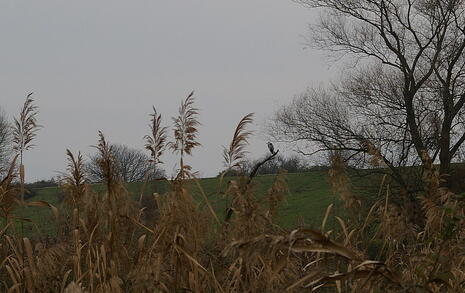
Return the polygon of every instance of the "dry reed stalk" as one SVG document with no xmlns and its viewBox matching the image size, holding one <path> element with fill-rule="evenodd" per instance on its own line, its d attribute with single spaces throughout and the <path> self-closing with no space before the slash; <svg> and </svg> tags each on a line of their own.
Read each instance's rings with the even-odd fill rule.
<svg viewBox="0 0 465 293">
<path fill-rule="evenodd" d="M 278 218 L 278 208 L 280 203 L 284 201 L 285 197 L 289 192 L 286 176 L 288 171 L 282 170 L 277 174 L 273 183 L 271 187 L 268 191 L 266 195 L 266 199 L 268 206 L 267 216 L 270 220 L 274 220 Z"/>
<path fill-rule="evenodd" d="M 330 214 L 334 206 L 334 204 L 330 204 L 327 208 L 325 212 L 325 214 L 322 221 L 321 228 L 320 228 L 323 233 L 325 230 L 326 224 Z"/>
<path fill-rule="evenodd" d="M 215 220 L 218 225 L 220 225 L 220 221 L 213 207 L 204 190 L 200 184 L 199 180 L 198 180 L 194 178 L 194 180 L 207 206 L 211 214 Z"/>
<path fill-rule="evenodd" d="M 230 143 L 228 148 L 223 147 L 223 163 L 226 168 L 220 175 L 219 180 L 217 187 L 217 194 L 220 195 L 220 191 L 223 184 L 223 180 L 225 175 L 231 170 L 237 170 L 243 173 L 243 164 L 245 160 L 247 152 L 244 148 L 247 146 L 249 137 L 252 135 L 252 132 L 246 130 L 247 125 L 253 123 L 253 117 L 254 113 L 249 113 L 241 119 L 236 128 L 234 132 L 232 141 Z M 232 210 L 229 203 L 227 203 L 227 213 L 226 220 L 227 222 L 232 214 Z"/>
<path fill-rule="evenodd" d="M 287 288 L 288 291 L 299 292 L 304 284 L 313 280 L 322 275 L 323 271 L 316 269 L 302 279 L 298 278 L 300 274 L 298 268 L 300 261 L 299 254 L 323 252 L 336 254 L 349 260 L 357 260 L 357 254 L 341 245 L 334 242 L 319 232 L 311 229 L 296 229 L 287 234 L 275 235 L 277 234 L 264 234 L 248 239 L 234 241 L 229 244 L 223 253 L 225 255 L 236 255 L 236 260 L 230 269 L 229 281 L 231 292 L 241 292 L 245 290 L 252 292 L 261 292 L 265 291 L 274 292 L 282 292 Z M 290 279 L 298 279 L 297 282 L 289 283 Z"/>
<path fill-rule="evenodd" d="M 151 122 L 149 126 L 151 131 L 149 135 L 145 135 L 144 138 L 146 141 L 145 148 L 150 151 L 152 163 L 153 163 L 155 168 L 157 164 L 162 163 L 160 159 L 166 147 L 167 137 L 167 127 L 162 127 L 162 121 L 161 114 L 158 114 L 155 107 L 153 107 L 153 112 L 150 116 L 152 117 Z"/>
<path fill-rule="evenodd" d="M 154 174 L 158 165 L 163 163 L 160 159 L 164 152 L 167 146 L 167 127 L 162 126 L 162 119 L 161 114 L 158 114 L 155 107 L 153 107 L 153 113 L 149 116 L 151 116 L 150 125 L 149 123 L 150 130 L 150 134 L 143 137 L 146 141 L 145 148 L 150 151 L 151 157 L 151 162 L 153 166 L 152 171 Z M 145 175 L 144 185 L 142 190 L 145 190 L 145 186 L 148 181 L 149 173 Z M 142 200 L 142 191 L 141 193 L 139 203 L 140 204 Z M 155 184 L 154 186 L 154 190 L 156 193 Z"/>
<path fill-rule="evenodd" d="M 100 130 L 98 134 L 99 138 L 98 143 L 95 147 L 98 151 L 99 155 L 97 163 L 102 173 L 102 176 L 106 185 L 109 194 L 114 194 L 113 189 L 117 184 L 120 179 L 118 172 L 117 164 L 114 155 L 113 150 L 113 146 L 106 141 L 105 137 Z"/>
<path fill-rule="evenodd" d="M 248 176 L 249 177 L 241 176 L 240 181 L 240 189 L 238 192 L 234 192 L 235 195 L 239 195 L 237 198 L 233 196 L 233 203 L 227 207 L 227 210 L 225 218 L 225 222 L 228 223 L 230 220 L 235 210 L 233 206 L 235 200 L 237 199 L 240 201 L 245 198 L 249 201 L 253 201 L 252 197 L 249 196 L 252 190 L 252 184 L 253 180 L 258 173 L 259 168 L 267 162 L 274 159 L 278 155 L 279 149 L 261 161 L 257 163 Z M 220 177 L 220 182 L 221 184 L 222 177 Z M 233 181 L 229 182 L 232 183 Z"/>
<path fill-rule="evenodd" d="M 82 202 L 82 200 L 85 195 L 87 187 L 87 180 L 86 175 L 84 171 L 84 161 L 80 151 L 76 158 L 69 149 L 66 150 L 68 162 L 67 169 L 67 173 L 64 178 L 64 188 L 67 195 L 66 200 L 70 202 L 72 207 L 78 207 Z"/>
<path fill-rule="evenodd" d="M 241 119 L 236 128 L 234 132 L 233 138 L 228 148 L 224 147 L 223 150 L 223 158 L 225 167 L 227 168 L 226 171 L 233 169 L 242 169 L 244 161 L 246 157 L 247 152 L 244 148 L 247 146 L 249 137 L 252 135 L 253 131 L 247 131 L 246 127 L 253 122 L 253 117 L 254 113 L 249 113 Z"/>
<path fill-rule="evenodd" d="M 344 202 L 346 208 L 351 214 L 354 219 L 358 218 L 357 210 L 361 207 L 361 202 L 352 192 L 350 186 L 350 181 L 346 171 L 346 163 L 343 159 L 340 153 L 336 152 L 331 155 L 331 168 L 329 172 L 329 179 L 334 191 L 339 194 L 339 195 Z"/>
<path fill-rule="evenodd" d="M 19 118 L 14 118 L 13 137 L 13 141 L 14 145 L 13 149 L 19 154 L 20 162 L 20 166 L 19 167 L 20 171 L 21 191 L 21 199 L 24 203 L 24 195 L 25 191 L 24 186 L 25 178 L 25 174 L 23 162 L 23 155 L 25 151 L 29 150 L 34 146 L 32 143 L 37 134 L 37 132 L 41 126 L 37 124 L 37 120 L 36 117 L 38 113 L 38 107 L 34 104 L 34 100 L 32 97 L 33 92 L 27 95 L 27 96 L 22 109 L 20 113 Z"/>
<path fill-rule="evenodd" d="M 179 109 L 179 113 L 177 117 L 173 117 L 174 127 L 174 141 L 169 144 L 174 153 L 180 154 L 180 169 L 177 178 L 182 179 L 186 179 L 192 175 L 192 168 L 184 163 L 184 155 L 191 155 L 194 148 L 201 145 L 197 140 L 198 132 L 198 127 L 200 124 L 198 120 L 198 109 L 194 107 L 194 97 L 193 99 L 194 92 L 192 91 L 182 103 Z"/>
<path fill-rule="evenodd" d="M 63 292 L 59 289 L 64 287 L 71 270 L 66 271 L 67 265 L 68 249 L 66 243 L 61 243 L 53 247 L 47 248 L 40 243 L 33 247 L 33 243 L 27 238 L 14 238 L 6 235 L 5 239 L 7 244 L 6 248 L 12 252 L 4 259 L 5 269 L 9 277 L 11 286 L 9 292 Z M 4 285 L 8 281 L 4 279 Z"/>
<path fill-rule="evenodd" d="M 157 113 L 156 108 L 152 106 L 153 110 L 153 113 L 149 115 L 151 116 L 149 127 L 150 127 L 150 134 L 143 136 L 146 142 L 145 147 L 150 153 L 151 160 L 152 166 L 152 170 L 146 173 L 144 177 L 144 182 L 140 193 L 139 200 L 139 206 L 141 206 L 144 192 L 145 192 L 146 186 L 149 180 L 150 172 L 155 173 L 156 169 L 158 165 L 163 163 L 160 159 L 167 146 L 167 127 L 162 126 L 162 119 L 161 114 Z M 141 209 L 138 217 L 139 221 L 143 215 L 143 209 Z M 156 192 L 155 180 L 153 183 L 153 191 Z"/>
<path fill-rule="evenodd" d="M 18 237 L 8 231 L 9 224 L 0 231 L 0 273 L 9 292 L 66 292 L 70 293 L 143 292 L 311 292 L 397 292 L 463 292 L 465 282 L 465 256 L 462 251 L 465 240 L 464 204 L 440 188 L 439 179 L 431 172 L 428 178 L 430 188 L 423 206 L 427 219 L 425 228 L 417 232 L 416 238 L 401 236 L 408 228 L 401 228 L 405 215 L 398 215 L 391 203 L 390 188 L 386 189 L 386 197 L 374 205 L 360 223 L 334 216 L 342 229 L 324 232 L 303 228 L 286 231 L 274 223 L 279 203 L 287 192 L 285 174 L 279 174 L 263 199 L 257 198 L 254 187 L 245 176 L 231 181 L 225 194 L 233 198 L 231 208 L 235 213 L 228 225 L 210 225 L 213 220 L 219 222 L 213 206 L 196 181 L 210 213 L 204 211 L 192 195 L 193 183 L 189 180 L 175 180 L 170 191 L 164 195 L 155 194 L 160 216 L 153 226 L 138 220 L 140 211 L 132 207 L 134 203 L 118 178 L 110 147 L 100 132 L 99 146 L 100 165 L 104 172 L 107 189 L 103 197 L 85 187 L 85 177 L 82 171 L 82 158 L 68 153 L 68 172 L 65 188 L 72 209 L 67 226 L 69 232 L 55 244 Z M 349 188 L 350 183 L 341 161 L 336 161 L 333 181 L 349 207 L 357 208 L 359 204 Z M 16 175 L 13 168 L 0 183 L 2 215 L 10 215 L 15 192 L 12 183 Z M 364 256 L 370 245 L 384 237 L 387 248 L 378 249 L 381 260 L 369 260 Z M 320 228 L 324 231 L 333 211 L 329 205 Z M 57 214 L 63 211 L 45 202 L 37 201 L 31 204 L 49 207 Z M 372 234 L 365 230 L 376 225 L 373 240 L 367 240 Z M 240 155 L 245 146 L 232 148 Z M 186 109 L 194 107 L 185 101 Z M 180 158 L 189 152 L 185 148 Z M 187 179 L 184 174 L 177 179 Z M 246 128 L 244 123 L 239 134 Z"/>
<path fill-rule="evenodd" d="M 175 184 L 172 191 L 168 194 L 159 199 L 159 209 L 160 215 L 158 228 L 155 232 L 156 246 L 152 246 L 152 254 L 164 256 L 163 267 L 173 272 L 173 278 L 165 278 L 159 281 L 172 290 L 179 290 L 184 288 L 198 292 L 196 288 L 198 282 L 205 282 L 205 279 L 209 279 L 210 275 L 205 269 L 205 267 L 199 259 L 200 253 L 207 239 L 209 227 L 209 222 L 205 214 L 199 210 L 192 196 L 183 184 Z"/>
<path fill-rule="evenodd" d="M 278 292 L 282 291 L 284 279 L 295 273 L 293 269 L 288 269 L 294 266 L 290 263 L 285 250 L 270 249 L 261 250 L 261 246 L 256 243 L 266 233 L 271 233 L 270 238 L 275 233 L 279 234 L 283 231 L 273 224 L 273 217 L 276 213 L 277 204 L 281 201 L 283 196 L 287 191 L 283 173 L 276 177 L 274 184 L 269 190 L 263 201 L 257 201 L 253 195 L 251 187 L 247 182 L 247 177 L 240 181 L 231 181 L 226 194 L 234 199 L 230 209 L 234 211 L 234 216 L 228 225 L 224 226 L 224 239 L 222 243 L 226 246 L 223 250 L 223 257 L 233 258 L 226 277 L 224 291 L 229 292 L 264 292 Z M 245 243 L 252 244 L 245 249 Z"/>
<path fill-rule="evenodd" d="M 8 225 L 12 224 L 13 218 L 13 213 L 18 203 L 16 199 L 17 193 L 16 189 L 13 184 L 15 179 L 17 175 L 15 171 L 16 167 L 16 163 L 18 156 L 17 154 L 12 160 L 10 164 L 10 167 L 7 172 L 5 177 L 0 181 L 0 208 L 1 216 L 5 221 Z"/>
</svg>

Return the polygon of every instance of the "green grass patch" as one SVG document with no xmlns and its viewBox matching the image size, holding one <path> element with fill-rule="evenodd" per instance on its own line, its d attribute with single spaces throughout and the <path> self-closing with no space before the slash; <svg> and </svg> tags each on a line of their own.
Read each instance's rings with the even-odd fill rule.
<svg viewBox="0 0 465 293">
<path fill-rule="evenodd" d="M 310 171 L 312 172 L 288 174 L 286 177 L 289 191 L 279 208 L 277 221 L 283 228 L 291 228 L 302 222 L 308 226 L 317 228 L 320 226 L 326 210 L 330 204 L 334 204 L 333 215 L 345 215 L 343 204 L 334 193 L 331 188 L 326 171 Z M 55 219 L 51 210 L 45 207 L 25 207 L 17 210 L 16 215 L 29 221 L 19 221 L 16 228 L 27 236 L 35 235 L 39 236 L 54 235 L 56 231 Z M 199 180 L 200 185 L 219 216 L 222 217 L 230 200 L 217 193 L 218 189 L 219 178 L 207 178 Z M 130 183 L 126 185 L 127 189 L 131 193 L 135 200 L 139 198 L 141 194 L 150 195 L 155 191 L 162 194 L 170 190 L 170 184 L 165 181 L 147 183 L 144 189 L 144 183 Z M 39 189 L 36 195 L 27 201 L 45 201 L 60 209 L 63 192 L 58 186 Z M 254 194 L 260 199 L 272 185 L 277 175 L 262 175 L 255 178 L 253 182 Z M 374 185 L 371 179 L 361 177 L 353 181 L 353 191 L 367 193 L 366 185 Z M 196 184 L 192 183 L 191 189 L 200 206 L 204 206 L 205 202 Z M 91 187 L 97 192 L 104 192 L 104 186 L 98 184 Z M 225 190 L 228 181 L 238 178 L 224 178 L 221 189 Z M 328 224 L 328 228 L 336 225 L 332 216 Z M 377 192 L 373 189 L 368 191 L 372 194 Z"/>
</svg>

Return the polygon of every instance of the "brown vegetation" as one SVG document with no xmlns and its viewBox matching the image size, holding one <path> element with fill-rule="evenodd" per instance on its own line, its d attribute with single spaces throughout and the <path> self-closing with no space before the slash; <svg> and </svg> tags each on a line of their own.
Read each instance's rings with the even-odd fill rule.
<svg viewBox="0 0 465 293">
<path fill-rule="evenodd" d="M 391 204 L 391 190 L 387 182 L 381 186 L 379 201 L 370 207 L 351 192 L 343 161 L 335 153 L 331 175 L 332 183 L 346 205 L 350 217 L 346 219 L 336 216 L 340 228 L 327 231 L 326 225 L 333 206 L 329 206 L 319 231 L 302 226 L 289 231 L 276 225 L 277 207 L 287 192 L 284 172 L 279 174 L 264 198 L 255 197 L 253 177 L 243 176 L 229 182 L 226 190 L 219 189 L 216 195 L 231 198 L 230 210 L 234 211 L 229 221 L 220 221 L 206 196 L 202 197 L 208 207 L 203 209 L 193 197 L 193 190 L 200 187 L 192 172 L 183 162 L 183 155 L 188 154 L 199 144 L 196 139 L 197 129 L 196 110 L 189 95 L 182 105 L 179 117 L 175 119 L 175 142 L 173 149 L 181 156 L 179 176 L 170 181 L 171 190 L 164 194 L 152 194 L 158 208 L 156 219 L 146 220 L 143 207 L 131 198 L 116 170 L 111 147 L 101 132 L 98 141 L 99 162 L 107 189 L 103 194 L 95 193 L 87 184 L 83 158 L 68 151 L 68 173 L 63 184 L 66 193 L 65 206 L 59 210 L 44 202 L 34 202 L 29 205 L 43 206 L 54 211 L 59 234 L 53 242 L 25 239 L 16 231 L 13 221 L 12 211 L 17 205 L 18 192 L 12 184 L 15 174 L 15 160 L 6 178 L 0 181 L 0 206 L 5 225 L 0 232 L 0 268 L 1 290 L 7 292 L 280 292 L 463 292 L 465 288 L 465 258 L 463 247 L 465 242 L 464 202 L 440 185 L 438 171 L 429 163 L 424 178 L 428 190 L 422 196 L 423 224 L 413 224 L 399 207 Z M 248 133 L 244 128 L 252 119 L 248 114 L 239 124 L 225 159 L 229 166 L 235 166 L 241 160 Z M 425 162 L 431 162 L 425 153 Z"/>
</svg>

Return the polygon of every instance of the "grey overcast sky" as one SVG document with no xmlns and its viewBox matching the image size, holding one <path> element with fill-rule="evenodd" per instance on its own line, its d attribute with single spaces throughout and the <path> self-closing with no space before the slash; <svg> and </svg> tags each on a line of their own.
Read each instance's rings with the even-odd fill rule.
<svg viewBox="0 0 465 293">
<path fill-rule="evenodd" d="M 65 148 L 90 154 L 93 150 L 90 146 L 96 144 L 98 130 L 102 130 L 110 142 L 116 142 L 139 148 L 144 147 L 142 138 L 148 131 L 149 116 L 152 104 L 162 113 L 166 123 L 170 123 L 182 99 L 194 88 L 197 106 L 200 110 L 200 139 L 202 144 L 187 161 L 203 176 L 215 176 L 222 167 L 222 145 L 227 145 L 239 120 L 249 112 L 256 112 L 254 129 L 259 131 L 261 123 L 280 105 L 288 103 L 294 95 L 329 78 L 333 69 L 327 63 L 323 53 L 305 48 L 304 35 L 308 33 L 308 24 L 314 21 L 317 14 L 289 0 L 114 0 L 42 1 L 6 0 L 0 2 L 0 106 L 11 117 L 18 112 L 27 93 L 33 91 L 37 104 L 40 108 L 39 121 L 44 127 L 39 133 L 35 148 L 24 155 L 28 181 L 50 178 L 65 168 Z M 253 157 L 261 156 L 267 151 L 265 139 L 257 132 L 249 148 Z M 167 155 L 165 169 L 169 175 L 173 173 L 175 159 Z"/>
</svg>

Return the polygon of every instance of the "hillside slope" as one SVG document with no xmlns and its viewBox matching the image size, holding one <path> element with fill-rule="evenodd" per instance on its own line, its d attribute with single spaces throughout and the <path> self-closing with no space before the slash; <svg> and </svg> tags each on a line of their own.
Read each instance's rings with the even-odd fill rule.
<svg viewBox="0 0 465 293">
<path fill-rule="evenodd" d="M 335 213 L 340 215 L 344 213 L 342 203 L 332 190 L 328 178 L 327 171 L 312 171 L 312 172 L 288 174 L 286 176 L 289 191 L 279 209 L 278 222 L 285 228 L 294 227 L 298 224 L 303 223 L 310 226 L 318 227 L 323 219 L 326 208 L 333 203 Z M 55 220 L 50 209 L 43 207 L 27 207 L 17 211 L 17 215 L 27 220 L 22 225 L 25 234 L 34 235 L 44 235 L 55 234 L 54 224 Z M 219 178 L 205 178 L 198 181 L 218 214 L 223 216 L 229 199 L 217 194 Z M 28 201 L 45 201 L 59 208 L 64 194 L 61 188 L 49 187 L 38 190 L 37 195 Z M 265 194 L 272 185 L 276 175 L 263 175 L 255 178 L 253 187 L 259 197 Z M 149 196 L 153 193 L 154 187 L 161 195 L 169 189 L 169 183 L 161 181 L 154 183 L 150 183 L 145 186 L 144 195 Z M 139 198 L 144 187 L 144 183 L 128 183 L 127 188 L 135 199 Z M 200 197 L 198 187 L 194 184 L 192 188 L 201 206 L 205 201 Z M 94 185 L 93 189 L 98 192 L 104 192 L 103 185 Z M 227 182 L 237 178 L 224 178 L 222 189 L 226 188 Z M 357 185 L 361 185 L 360 181 Z"/>
</svg>

